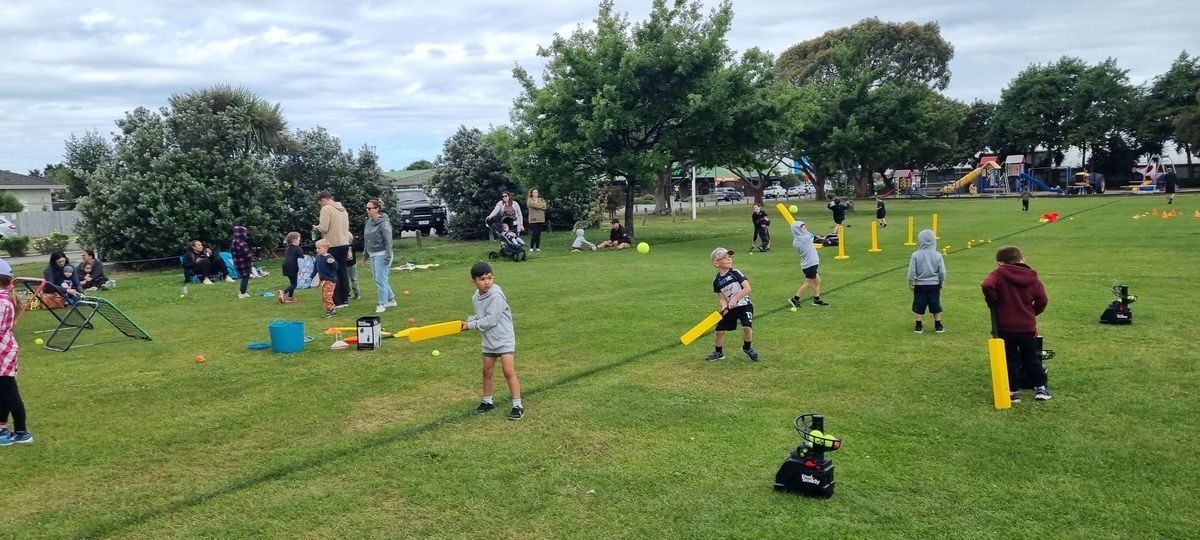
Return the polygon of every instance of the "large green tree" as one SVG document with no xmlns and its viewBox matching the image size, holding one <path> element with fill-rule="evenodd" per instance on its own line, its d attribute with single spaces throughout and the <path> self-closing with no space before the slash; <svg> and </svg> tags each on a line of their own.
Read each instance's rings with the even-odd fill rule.
<svg viewBox="0 0 1200 540">
<path fill-rule="evenodd" d="M 286 211 L 280 218 L 279 232 L 297 231 L 306 236 L 320 213 L 314 195 L 326 189 L 348 210 L 351 231 L 360 240 L 366 217 L 364 208 L 368 199 L 377 198 L 384 202 L 384 210 L 395 224 L 399 224 L 399 212 L 394 210 L 395 198 L 390 182 L 379 166 L 377 153 L 370 147 L 365 145 L 356 153 L 343 149 L 339 140 L 323 128 L 317 127 L 310 130 L 302 130 L 290 135 L 287 142 L 273 157 L 272 165 L 281 187 L 282 203 Z"/>
<path fill-rule="evenodd" d="M 1192 148 L 1200 148 L 1200 91 L 1198 91 L 1194 97 L 1192 105 L 1182 110 L 1176 117 L 1173 123 L 1180 141 Z"/>
<path fill-rule="evenodd" d="M 1138 90 L 1129 84 L 1128 71 L 1117 67 L 1115 59 L 1109 58 L 1099 64 L 1087 67 L 1080 73 L 1074 89 L 1068 99 L 1071 106 L 1071 113 L 1066 125 L 1066 144 L 1080 149 L 1083 154 L 1082 163 L 1089 163 L 1088 156 L 1096 154 L 1116 136 L 1131 142 L 1134 138 L 1132 113 L 1138 98 Z"/>
<path fill-rule="evenodd" d="M 1179 130 L 1181 115 L 1187 115 L 1195 106 L 1195 97 L 1200 89 L 1200 56 L 1193 57 L 1188 55 L 1187 51 L 1182 51 L 1168 70 L 1154 79 L 1147 90 L 1145 98 L 1146 106 L 1142 116 L 1144 122 L 1142 131 L 1155 145 L 1148 150 L 1157 154 L 1166 143 L 1173 142 L 1177 148 L 1185 153 L 1190 165 L 1193 153 L 1197 147 L 1193 142 L 1195 138 L 1189 138 Z M 1190 125 L 1186 118 L 1182 121 L 1185 127 Z"/>
<path fill-rule="evenodd" d="M 1005 154 L 1022 154 L 1041 148 L 1047 150 L 1055 164 L 1061 164 L 1066 148 L 1072 143 L 1069 139 L 1075 106 L 1072 100 L 1078 82 L 1087 67 L 1080 59 L 1068 57 L 1063 57 L 1055 63 L 1043 65 L 1037 64 L 1030 66 L 1018 74 L 1003 90 L 993 119 L 989 138 L 992 142 L 991 146 Z"/>
<path fill-rule="evenodd" d="M 272 105 L 248 90 L 217 86 L 170 97 L 168 106 L 156 112 L 140 106 L 117 121 L 114 156 L 100 165 L 88 179 L 88 194 L 80 198 L 78 208 L 83 217 L 79 231 L 85 241 L 119 259 L 147 259 L 179 254 L 187 241 L 194 238 L 220 245 L 228 244 L 233 225 L 248 226 L 253 247 L 269 247 L 278 244 L 278 223 L 284 211 L 279 186 L 267 161 L 272 148 L 282 142 L 286 123 L 277 105 Z"/>
<path fill-rule="evenodd" d="M 580 28 L 568 36 L 556 36 L 551 45 L 538 52 L 549 60 L 539 83 L 520 66 L 513 71 L 523 90 L 513 107 L 514 156 L 524 167 L 556 182 L 594 183 L 598 179 L 627 179 L 625 222 L 628 229 L 633 230 L 632 185 L 655 186 L 659 209 L 665 209 L 671 170 L 679 163 L 695 162 L 698 147 L 720 133 L 715 130 L 722 112 L 733 106 L 734 90 L 745 85 L 731 80 L 748 70 L 738 70 L 725 40 L 733 14 L 731 4 L 726 0 L 705 17 L 698 2 L 654 0 L 648 19 L 635 24 L 625 15 L 614 12 L 612 0 L 602 1 L 594 30 Z"/>
<path fill-rule="evenodd" d="M 53 175 L 48 167 L 46 174 L 65 184 L 71 197 L 77 199 L 88 193 L 87 179 L 104 161 L 112 159 L 114 151 L 112 144 L 95 130 L 88 130 L 81 136 L 72 135 L 66 140 L 63 166 L 55 169 Z"/>
<path fill-rule="evenodd" d="M 410 164 L 406 166 L 404 170 L 423 170 L 432 169 L 434 166 L 432 162 L 428 160 L 423 159 L 419 159 L 410 163 Z"/>
<path fill-rule="evenodd" d="M 487 238 L 487 232 L 484 219 L 505 191 L 516 196 L 521 187 L 510 178 L 508 167 L 499 158 L 494 148 L 479 129 L 460 126 L 458 130 L 445 141 L 442 153 L 434 160 L 435 170 L 429 184 L 446 202 L 452 214 L 448 224 L 452 236 L 456 238 L 469 239 Z"/>
<path fill-rule="evenodd" d="M 840 170 L 851 179 L 859 196 L 869 194 L 875 174 L 891 167 L 910 167 L 936 163 L 950 158 L 965 107 L 937 94 L 949 81 L 948 63 L 954 50 L 941 36 L 938 24 L 892 23 L 868 18 L 852 26 L 831 31 L 787 49 L 776 63 L 781 78 L 801 88 L 799 102 L 804 110 L 796 124 L 802 127 L 790 137 L 791 156 L 808 156 L 819 197 L 824 197 L 824 184 L 829 171 Z"/>
</svg>

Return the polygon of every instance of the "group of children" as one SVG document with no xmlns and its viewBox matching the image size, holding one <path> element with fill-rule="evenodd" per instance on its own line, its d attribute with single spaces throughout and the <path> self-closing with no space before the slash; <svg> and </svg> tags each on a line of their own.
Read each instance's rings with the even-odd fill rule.
<svg viewBox="0 0 1200 540">
<path fill-rule="evenodd" d="M 1034 270 L 1028 266 L 1018 248 L 1007 245 L 996 252 L 997 267 L 981 282 L 985 301 L 995 316 L 994 334 L 1005 341 L 1011 398 L 1014 403 L 1020 402 L 1018 390 L 1023 380 L 1034 387 L 1035 400 L 1051 400 L 1041 359 L 1035 318 L 1047 307 L 1046 293 Z M 750 300 L 751 284 L 745 274 L 732 266 L 734 252 L 719 246 L 711 254 L 711 262 L 718 270 L 713 286 L 722 317 L 715 327 L 714 349 L 705 360 L 716 361 L 725 359 L 723 349 L 725 332 L 735 330 L 739 322 L 742 326 L 743 350 L 752 362 L 758 362 L 759 354 L 752 348 L 753 324 L 753 305 Z M 940 295 L 947 275 L 943 254 L 938 251 L 934 232 L 928 228 L 918 234 L 918 249 L 911 255 L 907 275 L 908 286 L 913 295 L 914 333 L 924 333 L 923 318 L 926 312 L 933 314 L 935 332 L 944 333 Z M 821 279 L 818 272 L 820 259 L 814 244 L 816 238 L 803 220 L 792 222 L 793 246 L 799 255 L 803 281 L 789 301 L 793 310 L 802 306 L 802 296 L 811 288 L 813 306 L 824 307 L 830 305 L 821 299 Z M 755 229 L 754 241 L 762 240 L 759 251 L 770 251 L 769 219 L 759 204 L 754 204 L 751 218 Z M 844 218 L 844 208 L 837 199 L 830 205 L 838 226 Z M 877 219 L 885 223 L 886 210 L 881 196 L 877 201 Z"/>
</svg>

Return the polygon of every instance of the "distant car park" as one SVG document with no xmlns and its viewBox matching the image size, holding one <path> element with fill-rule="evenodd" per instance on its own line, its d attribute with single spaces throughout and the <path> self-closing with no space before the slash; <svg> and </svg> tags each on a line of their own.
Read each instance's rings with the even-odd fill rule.
<svg viewBox="0 0 1200 540">
<path fill-rule="evenodd" d="M 763 198 L 775 199 L 788 196 L 788 191 L 784 188 L 778 185 L 774 185 L 768 187 L 763 190 Z"/>
</svg>

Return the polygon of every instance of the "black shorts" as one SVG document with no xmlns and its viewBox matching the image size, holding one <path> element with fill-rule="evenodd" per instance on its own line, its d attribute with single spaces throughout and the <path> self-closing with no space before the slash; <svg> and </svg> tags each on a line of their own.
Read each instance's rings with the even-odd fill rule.
<svg viewBox="0 0 1200 540">
<path fill-rule="evenodd" d="M 886 216 L 886 211 L 877 211 L 876 216 L 877 219 L 884 219 Z"/>
<path fill-rule="evenodd" d="M 937 314 L 943 311 L 940 302 L 940 285 L 916 285 L 913 291 L 913 299 L 912 312 L 920 314 L 924 314 L 927 307 L 930 313 Z"/>
<path fill-rule="evenodd" d="M 751 328 L 753 316 L 753 304 L 733 308 L 717 323 L 715 331 L 728 331 L 735 330 L 739 320 L 744 328 Z"/>
<path fill-rule="evenodd" d="M 802 269 L 802 270 L 806 279 L 813 279 L 817 278 L 818 274 L 818 264 Z"/>
</svg>

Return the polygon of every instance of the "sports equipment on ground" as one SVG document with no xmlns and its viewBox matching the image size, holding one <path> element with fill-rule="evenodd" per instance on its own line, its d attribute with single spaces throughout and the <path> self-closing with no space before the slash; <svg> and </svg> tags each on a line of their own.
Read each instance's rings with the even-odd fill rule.
<svg viewBox="0 0 1200 540">
<path fill-rule="evenodd" d="M 44 339 L 42 338 L 39 338 L 35 339 L 35 344 L 38 345 L 43 345 L 44 343 Z"/>
<path fill-rule="evenodd" d="M 994 403 L 994 407 L 1001 410 L 1011 408 L 1012 401 L 1009 391 L 1009 383 L 1004 340 L 999 338 L 996 315 L 993 309 L 991 313 L 992 325 L 992 337 L 987 342 Z"/>
<path fill-rule="evenodd" d="M 793 425 L 803 441 L 793 450 L 777 472 L 774 484 L 774 489 L 812 497 L 827 498 L 834 494 L 834 465 L 831 459 L 826 457 L 826 453 L 838 450 L 841 446 L 841 440 L 820 433 L 824 427 L 824 416 L 818 413 L 806 413 L 797 417 Z"/>
<path fill-rule="evenodd" d="M 645 242 L 640 242 L 637 246 L 637 251 L 640 253 L 645 254 L 649 252 L 650 248 L 649 244 Z"/>
<path fill-rule="evenodd" d="M 205 361 L 206 357 L 202 354 L 199 354 L 195 356 L 195 360 L 197 363 L 201 363 Z"/>
<path fill-rule="evenodd" d="M 431 354 L 435 357 L 439 357 L 441 353 L 439 352 L 441 351 L 434 349 Z"/>
<path fill-rule="evenodd" d="M 106 298 L 84 296 L 74 304 L 69 307 L 65 316 L 60 319 L 60 323 L 46 339 L 45 348 L 65 353 L 72 346 L 85 329 L 95 329 L 91 322 L 97 315 L 107 321 L 125 337 L 150 341 L 149 334 Z M 114 341 L 109 340 L 86 345 L 91 345 Z"/>
</svg>

